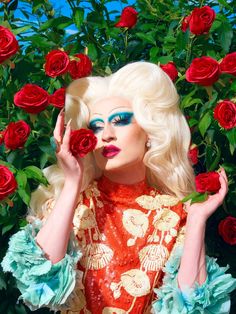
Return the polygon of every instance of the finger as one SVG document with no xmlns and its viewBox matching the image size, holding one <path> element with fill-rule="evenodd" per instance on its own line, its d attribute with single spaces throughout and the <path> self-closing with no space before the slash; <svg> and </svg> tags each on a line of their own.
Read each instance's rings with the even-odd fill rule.
<svg viewBox="0 0 236 314">
<path fill-rule="evenodd" d="M 60 143 L 62 142 L 62 140 L 64 129 L 64 110 L 61 110 L 57 118 L 56 124 L 54 130 L 53 134 L 55 139 Z"/>
<path fill-rule="evenodd" d="M 218 194 L 219 194 L 224 198 L 228 191 L 228 183 L 226 178 L 221 175 L 220 175 L 219 179 L 221 186 L 218 192 Z"/>
<path fill-rule="evenodd" d="M 67 150 L 68 152 L 69 150 L 70 137 L 71 133 L 71 128 L 70 123 L 71 125 L 71 119 L 70 119 L 67 124 L 66 127 L 63 139 L 62 145 L 63 149 Z"/>
<path fill-rule="evenodd" d="M 228 181 L 227 175 L 224 168 L 222 166 L 219 173 L 223 178 L 224 176 L 224 178 L 226 181 L 227 183 Z"/>
</svg>

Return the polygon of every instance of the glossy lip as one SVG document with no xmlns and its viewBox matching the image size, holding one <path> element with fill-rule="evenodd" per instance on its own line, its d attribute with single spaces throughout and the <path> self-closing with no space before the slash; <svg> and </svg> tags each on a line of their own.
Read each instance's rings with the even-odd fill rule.
<svg viewBox="0 0 236 314">
<path fill-rule="evenodd" d="M 105 157 L 110 158 L 108 157 L 113 157 L 119 153 L 122 150 L 117 147 L 113 145 L 108 145 L 110 146 L 105 146 L 102 151 L 102 155 Z"/>
</svg>

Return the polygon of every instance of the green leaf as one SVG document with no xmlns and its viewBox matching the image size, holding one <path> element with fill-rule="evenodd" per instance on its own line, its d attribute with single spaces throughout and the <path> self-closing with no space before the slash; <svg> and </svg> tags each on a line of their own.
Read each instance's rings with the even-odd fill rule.
<svg viewBox="0 0 236 314">
<path fill-rule="evenodd" d="M 201 134 L 203 138 L 207 130 L 210 125 L 212 120 L 212 116 L 210 112 L 209 111 L 204 114 L 204 115 L 201 119 L 198 126 L 199 128 L 200 134 L 201 132 Z"/>
<path fill-rule="evenodd" d="M 150 57 L 150 61 L 152 62 L 156 62 L 158 61 L 158 57 L 159 49 L 158 47 L 152 47 L 149 52 Z"/>
<path fill-rule="evenodd" d="M 16 180 L 18 184 L 18 188 L 23 189 L 26 187 L 27 181 L 27 177 L 24 171 L 22 170 L 18 170 L 16 176 Z"/>
<path fill-rule="evenodd" d="M 34 166 L 27 166 L 27 167 L 23 169 L 23 170 L 27 177 L 28 178 L 34 179 L 39 182 L 45 185 L 48 185 L 48 182 L 42 171 L 38 167 Z"/>
<path fill-rule="evenodd" d="M 2 235 L 3 235 L 12 229 L 15 225 L 15 223 L 11 223 L 7 225 L 2 228 Z"/>
<path fill-rule="evenodd" d="M 75 25 L 76 25 L 78 29 L 80 29 L 84 21 L 84 9 L 82 8 L 76 8 L 76 10 L 74 16 Z"/>
<path fill-rule="evenodd" d="M 71 18 L 65 16 L 61 16 L 59 17 L 47 20 L 46 22 L 41 25 L 40 30 L 43 31 L 44 31 L 51 27 L 54 27 L 58 29 L 63 29 L 73 24 L 73 22 Z"/>
<path fill-rule="evenodd" d="M 26 187 L 23 189 L 24 188 L 19 188 L 18 191 L 18 193 L 21 198 L 26 205 L 29 206 L 30 200 L 31 199 L 30 194 L 31 194 L 30 191 L 28 183 L 27 183 Z"/>
<path fill-rule="evenodd" d="M 88 50 L 88 54 L 89 56 L 92 60 L 96 60 L 98 57 L 98 55 L 96 47 L 93 43 L 89 43 L 87 46 Z"/>
<path fill-rule="evenodd" d="M 197 192 L 194 192 L 188 195 L 180 201 L 184 203 L 185 202 L 186 202 L 194 197 L 196 197 L 200 195 L 201 195 L 201 194 Z"/>
<path fill-rule="evenodd" d="M 158 61 L 161 63 L 159 64 L 165 64 L 171 61 L 173 61 L 173 57 L 169 55 L 170 56 L 163 56 L 159 58 L 158 57 Z"/>
<path fill-rule="evenodd" d="M 207 167 L 208 171 L 212 171 L 216 170 L 219 166 L 219 164 L 221 157 L 221 151 L 219 147 L 217 147 L 217 150 L 215 158 L 212 160 L 211 164 Z"/>
<path fill-rule="evenodd" d="M 226 18 L 222 23 L 221 27 L 219 29 L 219 39 L 222 47 L 225 53 L 228 53 L 229 51 L 230 46 L 233 38 L 233 31 L 232 27 L 230 23 Z"/>
<path fill-rule="evenodd" d="M 12 32 L 15 34 L 13 35 L 17 35 L 23 33 L 28 30 L 32 28 L 32 26 L 30 25 L 25 25 L 27 26 L 20 27 L 16 29 L 15 28 Z"/>
<path fill-rule="evenodd" d="M 191 203 L 191 204 L 195 203 L 204 202 L 206 199 L 207 201 L 208 195 L 207 193 L 201 194 L 203 193 L 198 193 L 201 195 L 198 195 L 192 198 Z"/>
<path fill-rule="evenodd" d="M 143 33 L 138 33 L 140 32 L 136 33 L 136 36 L 142 40 L 142 41 L 153 44 L 154 45 L 156 45 L 156 41 L 152 34 L 150 32 L 145 34 Z"/>
</svg>

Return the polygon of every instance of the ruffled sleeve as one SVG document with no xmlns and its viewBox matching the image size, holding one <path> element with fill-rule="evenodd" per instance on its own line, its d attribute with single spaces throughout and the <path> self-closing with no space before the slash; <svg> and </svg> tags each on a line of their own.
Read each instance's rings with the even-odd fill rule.
<svg viewBox="0 0 236 314">
<path fill-rule="evenodd" d="M 41 226 L 42 222 L 36 219 L 33 224 L 29 224 L 11 237 L 8 251 L 1 264 L 5 272 L 11 272 L 16 279 L 18 287 L 21 293 L 20 297 L 31 310 L 35 310 L 42 307 L 48 307 L 52 310 L 57 310 L 64 304 L 68 297 L 72 292 L 75 286 L 77 274 L 76 265 L 82 254 L 75 241 L 71 238 L 67 253 L 63 259 L 56 264 L 52 264 L 51 261 L 46 258 L 42 249 L 36 244 L 35 237 Z"/>
<path fill-rule="evenodd" d="M 198 314 L 203 313 L 220 314 L 228 314 L 230 310 L 230 302 L 229 293 L 233 291 L 236 287 L 236 280 L 230 274 L 226 273 L 229 267 L 221 267 L 216 263 L 216 259 L 208 257 L 206 257 L 207 278 L 204 284 L 200 285 L 196 283 L 193 288 L 186 288 L 183 292 L 178 288 L 177 277 L 181 257 L 182 249 L 178 247 L 172 254 L 164 269 L 165 275 L 163 279 L 163 283 L 161 287 L 154 290 L 157 296 L 157 300 L 153 304 L 154 313 L 163 314 Z"/>
</svg>

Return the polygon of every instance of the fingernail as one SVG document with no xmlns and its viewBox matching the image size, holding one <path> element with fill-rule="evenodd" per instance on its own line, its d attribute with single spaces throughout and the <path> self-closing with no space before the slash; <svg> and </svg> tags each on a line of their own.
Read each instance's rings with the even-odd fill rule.
<svg viewBox="0 0 236 314">
<path fill-rule="evenodd" d="M 63 107 L 59 113 L 60 115 L 64 113 L 64 109 Z"/>
<path fill-rule="evenodd" d="M 70 127 L 70 126 L 72 119 L 71 119 L 67 122 L 67 126 Z"/>
</svg>

